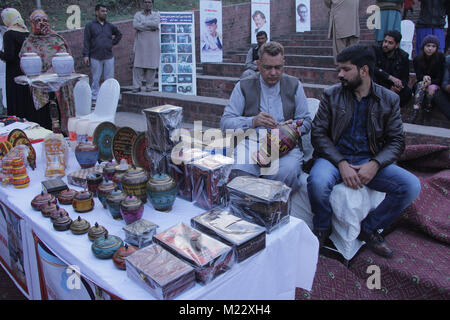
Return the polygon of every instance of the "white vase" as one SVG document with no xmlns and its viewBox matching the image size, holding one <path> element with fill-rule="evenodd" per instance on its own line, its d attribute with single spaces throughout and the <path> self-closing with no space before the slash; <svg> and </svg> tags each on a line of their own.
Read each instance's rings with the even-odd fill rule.
<svg viewBox="0 0 450 320">
<path fill-rule="evenodd" d="M 31 52 L 29 53 L 24 53 L 20 60 L 20 65 L 23 72 L 28 76 L 36 76 L 41 74 L 42 65 L 42 61 L 38 54 L 34 53 L 35 52 Z"/>
<path fill-rule="evenodd" d="M 52 66 L 55 73 L 59 76 L 66 76 L 71 75 L 74 67 L 74 61 L 72 56 L 68 53 L 57 53 L 52 59 Z"/>
</svg>

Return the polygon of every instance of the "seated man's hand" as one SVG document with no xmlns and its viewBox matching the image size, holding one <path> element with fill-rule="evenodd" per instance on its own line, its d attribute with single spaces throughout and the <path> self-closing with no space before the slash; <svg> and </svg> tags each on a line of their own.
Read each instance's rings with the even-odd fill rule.
<svg viewBox="0 0 450 320">
<path fill-rule="evenodd" d="M 358 172 L 350 165 L 349 165 L 347 161 L 342 161 L 337 165 L 344 183 L 346 186 L 355 189 L 362 188 L 362 184 L 358 175 Z"/>
<path fill-rule="evenodd" d="M 395 86 L 391 86 L 391 91 L 395 92 L 395 93 L 399 94 L 401 90 L 399 87 Z"/>
<path fill-rule="evenodd" d="M 252 123 L 253 127 L 258 127 L 262 126 L 270 128 L 272 128 L 276 127 L 276 122 L 273 117 L 269 114 L 265 112 L 261 112 L 253 118 Z"/>
<path fill-rule="evenodd" d="M 379 169 L 379 163 L 373 160 L 361 165 L 350 165 L 350 167 L 356 170 L 359 178 L 362 184 L 367 185 L 373 178 L 377 173 Z"/>
<path fill-rule="evenodd" d="M 401 89 L 403 89 L 403 84 L 401 80 L 395 77 L 394 78 L 391 74 L 391 76 L 389 76 L 389 80 L 393 83 L 395 87 L 397 87 Z"/>
</svg>

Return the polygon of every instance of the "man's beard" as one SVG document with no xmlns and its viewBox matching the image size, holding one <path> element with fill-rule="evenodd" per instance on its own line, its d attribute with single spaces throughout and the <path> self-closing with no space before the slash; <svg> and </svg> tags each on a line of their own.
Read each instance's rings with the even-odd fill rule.
<svg viewBox="0 0 450 320">
<path fill-rule="evenodd" d="M 388 55 L 392 53 L 395 49 L 396 48 L 394 48 L 390 50 L 385 50 L 385 47 L 382 47 L 382 49 L 384 53 L 384 54 Z"/>
<path fill-rule="evenodd" d="M 339 78 L 343 87 L 347 88 L 353 91 L 354 90 L 359 87 L 362 83 L 362 80 L 360 76 L 358 75 L 355 79 L 349 80 L 347 80 L 343 78 Z"/>
</svg>

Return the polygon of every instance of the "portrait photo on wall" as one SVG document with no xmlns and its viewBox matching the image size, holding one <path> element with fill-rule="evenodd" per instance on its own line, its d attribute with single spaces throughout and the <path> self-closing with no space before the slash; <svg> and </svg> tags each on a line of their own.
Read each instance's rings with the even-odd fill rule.
<svg viewBox="0 0 450 320">
<path fill-rule="evenodd" d="M 270 40 L 270 0 L 261 0 L 257 1 L 252 1 L 251 4 L 251 44 L 257 44 L 256 38 L 256 34 L 260 31 L 265 31 L 267 35 L 269 42 Z"/>
<path fill-rule="evenodd" d="M 300 32 L 311 31 L 310 9 L 310 0 L 296 0 L 296 32 Z"/>
<path fill-rule="evenodd" d="M 217 62 L 219 63 L 223 61 L 223 43 L 222 20 L 222 2 L 220 1 L 200 0 L 200 48 L 201 62 Z"/>
</svg>

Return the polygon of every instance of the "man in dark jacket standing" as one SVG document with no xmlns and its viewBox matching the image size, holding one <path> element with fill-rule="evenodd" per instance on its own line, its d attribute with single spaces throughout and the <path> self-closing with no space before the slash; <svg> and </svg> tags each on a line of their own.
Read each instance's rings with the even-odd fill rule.
<svg viewBox="0 0 450 320">
<path fill-rule="evenodd" d="M 118 28 L 114 25 L 106 21 L 107 13 L 107 7 L 98 3 L 95 8 L 96 19 L 90 22 L 85 26 L 84 37 L 83 59 L 85 64 L 91 67 L 92 79 L 92 100 L 96 100 L 100 84 L 100 79 L 103 72 L 104 80 L 114 77 L 114 59 L 112 51 L 112 47 L 120 42 L 122 35 Z"/>
<path fill-rule="evenodd" d="M 422 42 L 425 37 L 430 34 L 435 35 L 440 40 L 440 44 L 439 51 L 444 52 L 445 42 L 445 34 L 444 29 L 445 23 L 446 9 L 448 0 L 419 0 L 421 3 L 420 11 L 420 15 L 418 20 L 416 24 L 416 34 L 415 57 L 419 54 L 421 48 Z"/>
<path fill-rule="evenodd" d="M 358 189 L 365 185 L 371 189 L 386 193 L 385 199 L 361 221 L 359 239 L 366 242 L 369 248 L 377 254 L 389 258 L 394 254 L 377 231 L 388 227 L 398 216 L 420 194 L 420 183 L 417 177 L 394 164 L 403 152 L 405 146 L 402 121 L 400 116 L 399 97 L 391 91 L 374 83 L 372 79 L 375 62 L 372 51 L 366 47 L 355 45 L 345 49 L 337 57 L 340 83 L 324 91 L 318 111 L 313 122 L 311 139 L 314 150 L 315 162 L 308 178 L 308 193 L 313 214 L 314 231 L 321 247 L 331 232 L 332 211 L 329 200 L 332 189 L 337 184 L 343 182 L 349 188 Z"/>
<path fill-rule="evenodd" d="M 391 30 L 385 33 L 384 41 L 381 46 L 374 46 L 373 49 L 375 54 L 376 62 L 374 73 L 374 82 L 396 93 L 400 96 L 400 106 L 403 107 L 409 102 L 412 96 L 412 90 L 408 87 L 409 77 L 409 58 L 407 53 L 399 47 L 402 37 L 401 33 L 395 30 Z"/>
</svg>

